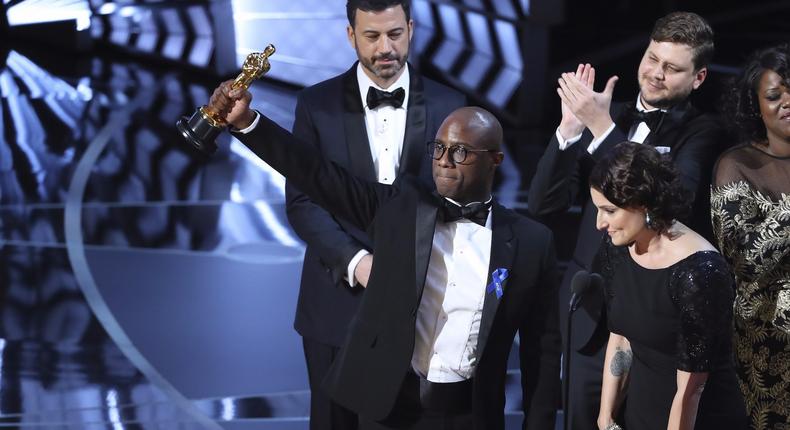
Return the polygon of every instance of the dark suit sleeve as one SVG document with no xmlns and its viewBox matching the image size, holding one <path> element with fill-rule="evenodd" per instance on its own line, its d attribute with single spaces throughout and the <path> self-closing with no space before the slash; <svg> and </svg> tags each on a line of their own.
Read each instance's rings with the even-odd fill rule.
<svg viewBox="0 0 790 430">
<path fill-rule="evenodd" d="M 558 402 L 560 397 L 560 340 L 558 306 L 558 280 L 554 245 L 550 233 L 546 232 L 544 253 L 541 257 L 539 288 L 539 292 L 534 303 L 519 329 L 520 343 L 520 357 L 525 423 L 527 429 L 554 429 Z"/>
<path fill-rule="evenodd" d="M 536 172 L 531 181 L 528 199 L 528 211 L 536 216 L 544 216 L 565 211 L 570 208 L 575 201 L 579 191 L 580 183 L 580 158 L 586 156 L 586 148 L 590 141 L 589 131 L 585 131 L 581 139 L 564 150 L 559 150 L 559 144 L 555 133 L 552 137 L 546 149 L 537 166 Z"/>
<path fill-rule="evenodd" d="M 314 202 L 331 213 L 346 220 L 362 230 L 366 230 L 373 220 L 379 207 L 397 192 L 395 187 L 374 182 L 370 182 L 357 178 L 344 168 L 326 159 L 316 152 L 312 146 L 295 137 L 286 130 L 261 114 L 259 122 L 253 130 L 246 134 L 236 132 L 232 134 L 265 162 L 280 173 L 298 189 L 303 191 Z"/>
<path fill-rule="evenodd" d="M 303 193 L 294 187 L 291 181 L 287 179 L 285 188 L 286 194 L 286 209 L 288 220 L 298 236 L 317 252 L 321 260 L 330 270 L 333 279 L 336 284 L 340 282 L 347 271 L 349 262 L 364 246 L 347 233 L 329 213 L 313 202 Z M 300 96 L 297 102 L 293 133 L 295 137 L 312 145 L 318 153 L 318 137 L 308 108 Z M 330 142 L 334 144 L 345 144 L 345 142 Z"/>
<path fill-rule="evenodd" d="M 604 138 L 596 149 L 591 155 L 593 160 L 597 162 L 608 152 L 614 148 L 618 144 L 628 140 L 627 135 L 619 128 L 615 126 L 609 134 Z"/>
<path fill-rule="evenodd" d="M 709 117 L 703 117 L 694 125 L 689 125 L 689 128 L 694 130 L 674 155 L 674 162 L 680 174 L 681 182 L 686 189 L 696 194 L 707 192 L 710 185 L 716 159 L 720 153 L 725 138 L 721 127 L 716 121 Z"/>
</svg>

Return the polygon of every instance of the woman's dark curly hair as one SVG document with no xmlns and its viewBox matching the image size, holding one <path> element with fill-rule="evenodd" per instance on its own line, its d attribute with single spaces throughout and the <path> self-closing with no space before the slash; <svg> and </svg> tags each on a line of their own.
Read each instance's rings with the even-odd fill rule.
<svg viewBox="0 0 790 430">
<path fill-rule="evenodd" d="M 750 57 L 741 73 L 732 84 L 725 100 L 725 111 L 730 118 L 729 122 L 744 142 L 765 142 L 767 138 L 765 125 L 760 115 L 759 100 L 757 93 L 760 80 L 765 70 L 771 70 L 780 75 L 786 85 L 790 86 L 790 44 L 785 43 L 767 48 L 756 52 Z"/>
<path fill-rule="evenodd" d="M 693 194 L 683 187 L 680 181 L 679 173 L 668 156 L 660 154 L 654 147 L 630 142 L 622 142 L 609 151 L 594 167 L 590 176 L 590 186 L 600 192 L 612 203 L 621 208 L 645 208 L 650 217 L 649 227 L 659 232 L 666 231 L 676 218 L 682 218 L 689 213 Z"/>
</svg>

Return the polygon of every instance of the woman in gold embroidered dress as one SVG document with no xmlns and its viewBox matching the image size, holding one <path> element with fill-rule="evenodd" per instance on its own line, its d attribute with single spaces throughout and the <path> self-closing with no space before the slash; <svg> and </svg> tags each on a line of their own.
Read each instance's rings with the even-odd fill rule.
<svg viewBox="0 0 790 430">
<path fill-rule="evenodd" d="M 711 199 L 713 226 L 721 251 L 731 264 L 736 277 L 736 296 L 734 308 L 735 341 L 734 345 L 739 382 L 753 429 L 790 430 L 790 45 L 779 45 L 756 53 L 746 65 L 732 93 L 730 111 L 732 122 L 741 133 L 744 143 L 724 153 L 716 165 Z"/>
</svg>

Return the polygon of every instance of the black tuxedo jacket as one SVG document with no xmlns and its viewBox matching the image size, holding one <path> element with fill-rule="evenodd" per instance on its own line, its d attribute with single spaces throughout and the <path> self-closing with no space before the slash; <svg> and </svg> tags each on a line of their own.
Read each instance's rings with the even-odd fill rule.
<svg viewBox="0 0 790 430">
<path fill-rule="evenodd" d="M 568 267 L 590 270 L 594 257 L 600 246 L 603 234 L 596 229 L 596 219 L 597 211 L 590 198 L 588 178 L 594 164 L 616 145 L 626 140 L 632 123 L 624 123 L 629 108 L 635 106 L 636 100 L 625 103 L 613 103 L 610 113 L 616 126 L 591 156 L 586 150 L 593 137 L 589 130 L 585 130 L 581 140 L 562 151 L 554 134 L 540 161 L 530 187 L 528 205 L 529 211 L 539 218 L 568 210 L 576 201 L 580 202 L 583 212 L 573 257 L 574 263 Z M 683 185 L 695 194 L 691 217 L 681 220 L 713 243 L 710 213 L 710 184 L 714 163 L 726 143 L 722 127 L 715 118 L 694 108 L 688 101 L 668 110 L 655 132 L 651 131 L 644 144 L 671 147 L 670 155 L 679 171 Z M 584 348 L 588 352 L 592 352 L 603 346 L 598 342 L 589 344 L 603 305 L 602 291 L 590 291 L 583 301 L 583 314 L 574 318 L 574 338 L 572 344 L 577 349 Z M 562 285 L 560 295 L 562 303 L 566 303 L 570 295 L 569 285 Z M 587 321 L 579 321 L 579 317 L 586 317 Z M 564 276 L 568 281 L 571 276 Z M 563 306 L 563 314 L 567 309 Z"/>
<path fill-rule="evenodd" d="M 371 420 L 385 419 L 392 410 L 406 372 L 410 369 L 415 340 L 415 322 L 428 267 L 439 202 L 428 187 L 406 174 L 391 186 L 356 178 L 347 170 L 318 156 L 312 149 L 264 117 L 250 134 L 236 136 L 260 157 L 331 213 L 368 232 L 373 241 L 374 261 L 368 286 L 344 344 L 324 384 L 335 401 Z M 494 293 L 486 293 L 478 341 L 473 404 L 477 429 L 504 429 L 505 380 L 508 356 L 516 331 L 520 333 L 523 403 L 527 427 L 531 429 L 553 429 L 558 396 L 559 346 L 555 257 L 551 232 L 545 227 L 496 204 L 492 208 L 492 239 L 489 274 L 498 268 L 506 268 L 511 273 L 504 286 L 504 294 L 498 299 Z"/>
<path fill-rule="evenodd" d="M 307 245 L 302 271 L 300 292 L 295 319 L 295 328 L 303 336 L 329 345 L 340 346 L 347 332 L 349 323 L 359 304 L 363 287 L 351 288 L 344 278 L 349 262 L 360 249 L 372 250 L 371 242 L 366 233 L 350 223 L 334 217 L 314 203 L 288 180 L 286 186 L 286 208 L 289 221 L 297 234 Z M 313 146 L 317 152 L 363 179 L 377 181 L 367 136 L 364 110 L 361 101 L 355 63 L 347 72 L 303 90 L 298 97 L 293 133 L 297 137 Z M 432 185 L 430 159 L 426 154 L 425 143 L 434 138 L 441 123 L 452 111 L 465 105 L 465 97 L 459 92 L 422 77 L 410 69 L 410 83 L 406 125 L 399 174 L 408 173 L 419 177 Z"/>
</svg>

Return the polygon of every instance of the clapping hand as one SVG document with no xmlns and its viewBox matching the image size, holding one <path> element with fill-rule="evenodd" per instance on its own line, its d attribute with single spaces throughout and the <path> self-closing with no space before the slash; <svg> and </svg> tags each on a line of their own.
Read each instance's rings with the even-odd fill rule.
<svg viewBox="0 0 790 430">
<path fill-rule="evenodd" d="M 593 88 L 595 77 L 595 70 L 588 64 L 578 66 L 576 73 L 570 72 L 562 74 L 558 81 L 559 87 L 557 91 L 562 101 L 563 115 L 560 132 L 566 139 L 579 134 L 586 126 L 596 138 L 601 136 L 613 123 L 609 111 L 615 84 L 619 78 L 615 76 L 609 78 L 603 92 L 595 92 Z M 564 131 L 569 133 L 576 132 L 566 136 Z"/>
<path fill-rule="evenodd" d="M 566 103 L 562 101 L 561 106 L 562 117 L 559 128 L 559 131 L 563 138 L 570 139 L 582 133 L 585 127 L 584 123 L 577 118 Z M 594 82 L 595 74 L 595 69 L 589 64 L 579 64 L 575 74 L 581 81 L 585 83 L 591 88 Z M 558 88 L 557 90 L 562 100 L 562 98 L 561 88 Z"/>
</svg>

